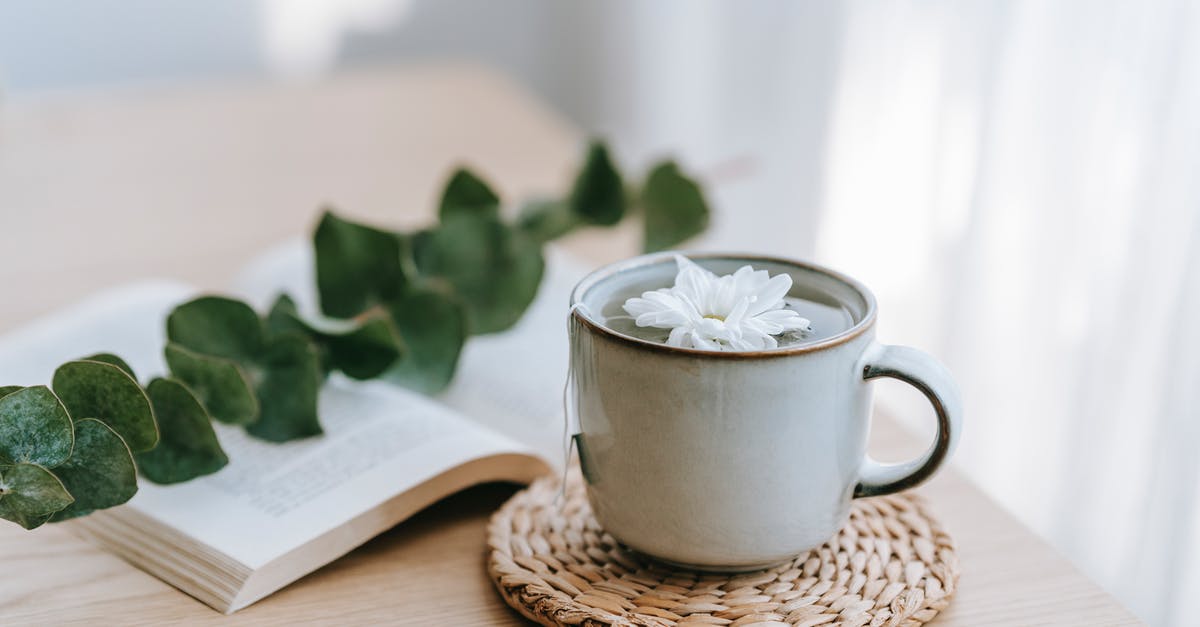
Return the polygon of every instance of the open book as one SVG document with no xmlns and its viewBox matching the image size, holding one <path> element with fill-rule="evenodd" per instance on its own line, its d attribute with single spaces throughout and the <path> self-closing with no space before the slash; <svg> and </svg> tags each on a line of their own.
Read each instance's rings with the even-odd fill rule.
<svg viewBox="0 0 1200 627">
<path fill-rule="evenodd" d="M 433 399 L 385 382 L 359 382 L 333 375 L 322 390 L 319 409 L 324 435 L 279 445 L 249 438 L 240 428 L 213 423 L 230 463 L 218 473 L 180 484 L 161 487 L 142 478 L 138 494 L 129 503 L 63 524 L 220 611 L 231 612 L 251 604 L 347 552 L 441 498 L 474 484 L 499 480 L 525 482 L 562 464 L 561 394 L 568 360 L 565 326 L 569 291 L 583 271 L 562 254 L 551 250 L 539 296 L 516 327 L 504 333 L 469 338 L 453 385 Z M 58 363 L 101 351 L 122 355 L 143 380 L 163 372 L 164 320 L 171 308 L 197 294 L 195 289 L 178 283 L 146 282 L 115 289 L 0 338 L 0 382 L 6 385 L 45 385 Z M 294 241 L 251 264 L 229 291 L 262 309 L 281 289 L 291 293 L 303 309 L 314 309 L 313 266 L 308 243 Z"/>
</svg>

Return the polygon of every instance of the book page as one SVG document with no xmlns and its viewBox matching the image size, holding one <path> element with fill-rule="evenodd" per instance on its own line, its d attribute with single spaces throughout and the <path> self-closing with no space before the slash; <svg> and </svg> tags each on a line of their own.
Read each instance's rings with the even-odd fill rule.
<svg viewBox="0 0 1200 627">
<path fill-rule="evenodd" d="M 144 281 L 100 292 L 74 306 L 43 317 L 0 338 L 0 385 L 49 385 L 55 369 L 64 362 L 102 352 L 118 353 L 141 378 L 143 383 L 165 371 L 161 350 L 165 342 L 165 319 L 172 308 L 196 294 L 194 288 L 182 283 L 166 281 Z"/>
<path fill-rule="evenodd" d="M 451 410 L 420 395 L 383 382 L 355 382 L 334 375 L 323 387 L 318 408 L 325 434 L 279 445 L 251 438 L 239 428 L 216 424 L 217 434 L 231 462 L 217 473 L 180 484 L 161 486 L 142 479 L 137 495 L 126 505 L 181 531 L 254 569 L 365 512 L 404 491 L 467 461 L 500 453 L 527 453 L 527 448 L 460 417 Z M 164 369 L 161 354 L 165 315 L 194 292 L 186 286 L 172 283 L 143 283 L 110 291 L 0 338 L 0 380 L 3 384 L 46 385 L 61 362 L 99 352 L 113 352 L 127 359 L 144 383 Z"/>
<path fill-rule="evenodd" d="M 521 445 L 471 423 L 445 408 L 422 397 L 379 382 L 362 383 L 335 377 L 323 388 L 319 404 L 324 435 L 285 443 L 271 443 L 252 438 L 236 427 L 218 425 L 218 436 L 231 461 L 220 472 L 182 484 L 159 486 L 145 482 L 132 504 L 143 512 L 255 569 L 419 484 L 467 461 L 499 453 L 526 452 Z"/>
<path fill-rule="evenodd" d="M 542 457 L 560 466 L 563 454 L 562 394 L 568 367 L 569 347 L 566 328 L 570 293 L 576 283 L 590 270 L 560 249 L 551 246 L 547 248 L 545 275 L 537 296 L 520 321 L 511 329 L 498 333 L 470 337 L 465 345 L 454 380 L 448 389 L 435 398 L 464 416 L 499 431 L 537 451 Z M 303 313 L 311 315 L 318 313 L 313 256 L 309 242 L 298 239 L 277 246 L 247 266 L 234 283 L 235 293 L 260 307 L 267 307 L 282 290 L 292 295 Z"/>
</svg>

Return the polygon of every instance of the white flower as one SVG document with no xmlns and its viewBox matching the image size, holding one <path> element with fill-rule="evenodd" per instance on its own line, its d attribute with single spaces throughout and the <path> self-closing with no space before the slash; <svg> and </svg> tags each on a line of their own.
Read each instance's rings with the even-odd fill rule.
<svg viewBox="0 0 1200 627">
<path fill-rule="evenodd" d="M 749 265 L 741 267 L 734 274 L 718 277 L 685 257 L 676 255 L 678 273 L 673 287 L 646 292 L 625 302 L 624 308 L 639 327 L 652 327 L 671 330 L 666 343 L 671 346 L 715 350 L 760 350 L 778 347 L 777 336 L 785 332 L 810 329 L 810 322 L 791 309 L 784 309 L 784 297 L 791 288 L 792 278 L 784 273 L 771 278 L 766 270 L 756 271 Z"/>
</svg>

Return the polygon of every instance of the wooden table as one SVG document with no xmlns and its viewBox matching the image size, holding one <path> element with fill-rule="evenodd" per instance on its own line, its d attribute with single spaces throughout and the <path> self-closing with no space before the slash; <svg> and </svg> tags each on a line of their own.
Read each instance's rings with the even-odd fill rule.
<svg viewBox="0 0 1200 627">
<path fill-rule="evenodd" d="M 581 133 L 510 84 L 487 71 L 461 66 L 421 66 L 345 76 L 327 82 L 287 86 L 231 85 L 54 96 L 22 101 L 0 101 L 0 250 L 0 333 L 99 289 L 148 276 L 169 276 L 218 290 L 241 265 L 273 242 L 308 232 L 319 205 L 331 203 L 346 213 L 385 224 L 414 224 L 430 220 L 435 196 L 451 164 L 466 162 L 477 166 L 510 198 L 562 189 L 581 147 Z M 453 496 L 330 565 L 232 617 L 224 617 L 173 588 L 52 525 L 30 533 L 8 524 L 0 525 L 0 624 L 219 622 L 281 624 L 309 621 L 341 624 L 409 621 L 421 625 L 487 625 L 519 623 L 491 587 L 483 569 L 485 520 L 515 488 L 490 484 Z M 956 601 L 935 623 L 940 625 L 1137 624 L 1132 615 L 952 469 L 922 488 L 959 543 L 963 574 Z M 634 235 L 627 233 L 573 235 L 570 247 L 598 261 L 631 253 Z M 878 420 L 871 449 L 884 458 L 908 455 L 921 446 L 888 419 Z"/>
</svg>

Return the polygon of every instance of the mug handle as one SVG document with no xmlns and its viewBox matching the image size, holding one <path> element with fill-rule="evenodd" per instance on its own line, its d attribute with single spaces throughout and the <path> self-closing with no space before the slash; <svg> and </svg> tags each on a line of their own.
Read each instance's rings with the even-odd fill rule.
<svg viewBox="0 0 1200 627">
<path fill-rule="evenodd" d="M 867 456 L 859 470 L 859 482 L 855 488 L 854 498 L 884 495 L 915 487 L 931 477 L 946 459 L 956 445 L 961 428 L 962 403 L 958 388 L 945 367 L 929 354 L 910 347 L 875 344 L 867 350 L 862 363 L 862 374 L 864 381 L 882 377 L 894 378 L 910 384 L 923 393 L 933 406 L 938 422 L 936 439 L 926 452 L 916 459 L 901 463 L 880 463 Z"/>
</svg>

